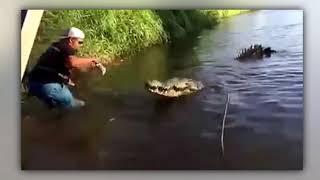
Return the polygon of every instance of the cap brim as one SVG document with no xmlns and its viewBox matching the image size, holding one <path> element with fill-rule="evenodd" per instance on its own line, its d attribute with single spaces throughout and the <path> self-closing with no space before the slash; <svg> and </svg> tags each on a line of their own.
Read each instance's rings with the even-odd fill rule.
<svg viewBox="0 0 320 180">
<path fill-rule="evenodd" d="M 71 38 L 76 38 L 84 40 L 83 39 L 85 38 L 73 36 L 60 36 L 60 39 Z"/>
<path fill-rule="evenodd" d="M 60 36 L 59 39 L 62 39 L 69 38 L 69 36 Z"/>
</svg>

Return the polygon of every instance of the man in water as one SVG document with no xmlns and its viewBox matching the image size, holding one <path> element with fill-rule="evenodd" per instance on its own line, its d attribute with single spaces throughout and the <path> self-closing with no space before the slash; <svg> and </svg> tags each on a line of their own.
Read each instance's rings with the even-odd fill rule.
<svg viewBox="0 0 320 180">
<path fill-rule="evenodd" d="M 74 86 L 74 84 L 70 78 L 70 71 L 74 68 L 78 69 L 89 68 L 95 68 L 99 63 L 96 59 L 92 58 L 82 58 L 75 56 L 76 53 L 83 44 L 84 37 L 85 37 L 84 33 L 79 28 L 71 27 L 63 34 L 57 42 L 52 43 L 50 47 L 41 55 L 37 63 L 30 73 L 28 77 L 28 85 L 29 93 L 35 96 L 47 104 L 51 108 L 70 108 L 81 107 L 85 105 L 84 101 L 74 98 L 71 92 L 68 87 L 68 85 Z"/>
</svg>

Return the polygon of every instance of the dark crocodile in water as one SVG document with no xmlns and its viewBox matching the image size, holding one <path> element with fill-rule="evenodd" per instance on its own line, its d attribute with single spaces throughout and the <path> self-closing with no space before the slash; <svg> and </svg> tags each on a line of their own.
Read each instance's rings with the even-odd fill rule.
<svg viewBox="0 0 320 180">
<path fill-rule="evenodd" d="M 196 81 L 191 79 L 183 78 L 173 78 L 163 82 L 161 82 L 157 80 L 152 80 L 148 81 L 145 83 L 145 87 L 148 91 L 161 96 L 170 97 L 177 97 L 191 94 L 200 90 L 205 86 L 199 81 Z"/>
<path fill-rule="evenodd" d="M 276 53 L 276 51 L 271 49 L 271 47 L 266 47 L 266 48 L 261 45 L 255 44 L 253 45 L 252 45 L 248 48 L 241 49 L 240 53 L 239 54 L 235 59 L 241 61 L 241 60 L 258 59 L 263 59 L 265 57 L 271 57 L 272 52 L 273 53 Z"/>
</svg>

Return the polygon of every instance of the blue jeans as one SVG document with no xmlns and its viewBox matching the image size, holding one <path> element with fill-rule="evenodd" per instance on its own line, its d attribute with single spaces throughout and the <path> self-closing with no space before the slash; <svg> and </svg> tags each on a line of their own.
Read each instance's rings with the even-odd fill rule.
<svg viewBox="0 0 320 180">
<path fill-rule="evenodd" d="M 51 108 L 56 108 L 54 107 L 63 108 L 70 108 L 81 107 L 85 105 L 84 101 L 79 100 L 74 98 L 68 87 L 64 84 L 56 83 L 47 83 L 29 82 L 28 86 L 29 92 L 30 94 L 35 96 L 37 97 L 44 102 Z"/>
</svg>

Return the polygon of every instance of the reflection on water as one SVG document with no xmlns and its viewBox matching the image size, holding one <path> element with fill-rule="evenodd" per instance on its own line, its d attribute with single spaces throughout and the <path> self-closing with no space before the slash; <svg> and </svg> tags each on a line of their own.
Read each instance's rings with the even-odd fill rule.
<svg viewBox="0 0 320 180">
<path fill-rule="evenodd" d="M 110 68 L 105 77 L 97 77 L 94 73 L 82 74 L 77 88 L 74 89 L 75 94 L 87 101 L 88 106 L 81 110 L 62 114 L 58 112 L 49 112 L 36 99 L 32 98 L 22 105 L 21 141 L 22 169 L 302 169 L 303 147 L 303 22 L 302 11 L 281 11 L 259 11 L 249 14 L 245 14 L 226 20 L 213 30 L 206 30 L 197 37 L 191 37 L 184 41 L 171 47 L 158 46 L 152 48 L 121 66 Z M 144 81 L 148 79 L 164 80 L 176 76 L 192 78 L 202 81 L 206 85 L 205 89 L 196 94 L 175 100 L 165 100 L 147 93 L 143 88 Z M 242 63 L 233 60 L 239 49 L 254 43 L 260 43 L 279 51 L 270 58 L 264 60 Z M 227 93 L 230 95 L 230 99 L 225 132 L 225 156 L 222 157 L 220 145 L 221 126 Z"/>
</svg>

